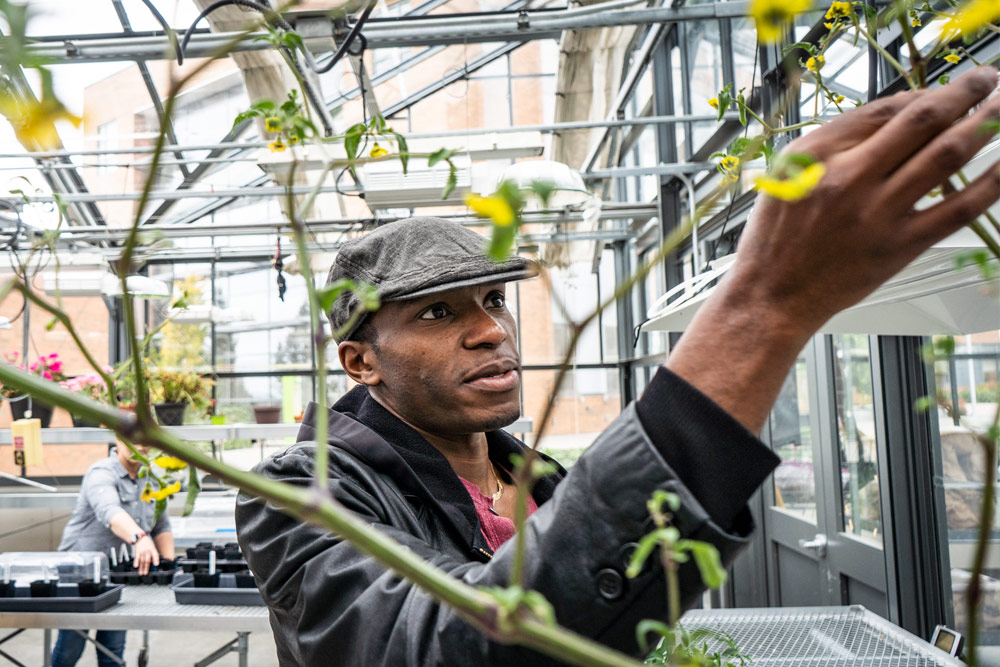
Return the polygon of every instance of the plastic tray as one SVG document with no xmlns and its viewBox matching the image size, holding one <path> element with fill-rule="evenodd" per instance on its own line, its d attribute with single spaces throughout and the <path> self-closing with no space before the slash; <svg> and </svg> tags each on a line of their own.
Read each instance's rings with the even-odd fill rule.
<svg viewBox="0 0 1000 667">
<path fill-rule="evenodd" d="M 112 584 L 100 595 L 89 597 L 79 597 L 78 588 L 76 584 L 59 584 L 57 597 L 35 598 L 30 597 L 30 590 L 26 587 L 16 587 L 16 597 L 0 598 L 0 612 L 48 612 L 91 613 L 101 611 L 115 604 L 119 601 L 124 586 L 120 584 Z"/>
<path fill-rule="evenodd" d="M 256 606 L 265 606 L 257 588 L 237 588 L 234 574 L 220 573 L 220 586 L 216 588 L 195 588 L 193 574 L 180 572 L 174 576 L 174 583 L 171 587 L 175 594 L 177 604 L 214 605 Z"/>
</svg>

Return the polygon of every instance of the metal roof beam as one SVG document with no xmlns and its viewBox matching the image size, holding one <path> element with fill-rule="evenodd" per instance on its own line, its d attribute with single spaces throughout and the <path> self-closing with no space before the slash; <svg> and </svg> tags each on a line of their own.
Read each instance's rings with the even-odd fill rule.
<svg viewBox="0 0 1000 667">
<path fill-rule="evenodd" d="M 600 5 L 562 10 L 525 10 L 521 12 L 485 12 L 474 15 L 451 17 L 437 15 L 396 19 L 369 19 L 364 31 L 368 49 L 496 42 L 522 42 L 540 39 L 556 39 L 565 31 L 632 25 L 644 25 L 743 17 L 748 15 L 749 2 L 744 0 L 678 7 L 660 7 L 609 11 Z M 62 42 L 36 41 L 27 45 L 26 50 L 32 56 L 44 57 L 58 63 L 157 60 L 166 59 L 170 40 L 166 36 L 154 34 L 90 39 L 86 35 L 66 36 Z M 184 54 L 190 58 L 210 56 L 238 37 L 240 32 L 194 34 Z M 267 43 L 258 39 L 265 33 L 255 32 L 243 37 L 232 50 L 251 50 L 273 48 Z"/>
</svg>

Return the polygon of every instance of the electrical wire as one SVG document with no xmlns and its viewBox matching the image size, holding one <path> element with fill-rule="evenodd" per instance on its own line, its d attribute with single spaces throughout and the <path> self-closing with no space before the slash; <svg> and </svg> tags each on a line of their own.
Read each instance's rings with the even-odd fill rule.
<svg viewBox="0 0 1000 667">
<path fill-rule="evenodd" d="M 151 1 L 153 0 L 142 0 L 143 4 L 147 7 L 164 30 L 177 56 L 177 62 L 179 66 L 183 64 L 183 53 L 181 52 L 175 31 L 171 28 L 166 20 Z"/>
</svg>

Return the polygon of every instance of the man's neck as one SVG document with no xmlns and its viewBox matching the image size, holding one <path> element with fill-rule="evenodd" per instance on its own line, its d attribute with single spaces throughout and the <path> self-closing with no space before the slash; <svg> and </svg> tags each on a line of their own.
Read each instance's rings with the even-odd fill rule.
<svg viewBox="0 0 1000 667">
<path fill-rule="evenodd" d="M 442 435 L 429 432 L 412 423 L 393 409 L 390 405 L 378 399 L 374 392 L 370 392 L 371 397 L 392 414 L 419 433 L 446 458 L 457 475 L 484 490 L 491 487 L 487 437 L 484 432 L 458 435 Z"/>
</svg>

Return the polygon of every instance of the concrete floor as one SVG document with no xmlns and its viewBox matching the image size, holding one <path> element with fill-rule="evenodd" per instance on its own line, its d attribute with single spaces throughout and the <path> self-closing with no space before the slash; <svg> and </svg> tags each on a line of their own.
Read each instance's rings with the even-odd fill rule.
<svg viewBox="0 0 1000 667">
<path fill-rule="evenodd" d="M 203 632 L 177 632 L 155 631 L 150 633 L 148 665 L 152 667 L 167 665 L 171 667 L 182 667 L 194 664 L 236 637 L 235 633 Z M 0 645 L 0 649 L 28 667 L 36 667 L 42 665 L 43 630 L 27 630 L 16 637 Z M 269 633 L 251 633 L 249 637 L 248 667 L 273 667 L 277 662 L 273 638 Z M 125 657 L 128 666 L 135 667 L 138 663 L 138 657 L 142 644 L 142 631 L 128 631 Z M 78 663 L 79 667 L 93 667 L 96 663 L 96 651 L 89 643 L 82 657 Z M 212 664 L 221 667 L 234 667 L 238 665 L 238 655 L 230 653 Z M 9 635 L 12 630 L 0 629 L 0 639 Z M 11 664 L 0 655 L 0 667 Z M 56 634 L 54 630 L 51 641 L 55 642 Z"/>
</svg>

